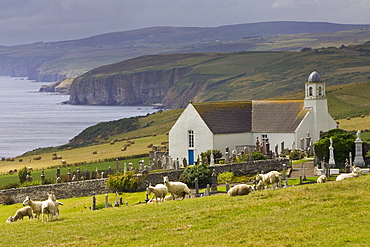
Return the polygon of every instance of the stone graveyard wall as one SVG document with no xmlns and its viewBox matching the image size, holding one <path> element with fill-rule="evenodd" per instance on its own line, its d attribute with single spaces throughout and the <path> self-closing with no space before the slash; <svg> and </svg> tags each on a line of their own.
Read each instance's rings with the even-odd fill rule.
<svg viewBox="0 0 370 247">
<path fill-rule="evenodd" d="M 9 196 L 17 203 L 22 203 L 26 196 L 28 196 L 33 200 L 46 200 L 48 191 L 56 194 L 57 199 L 64 199 L 78 197 L 92 196 L 94 193 L 97 194 L 113 193 L 106 186 L 107 178 L 102 178 L 100 179 L 96 179 L 63 183 L 52 184 L 10 189 L 0 191 L 0 203 L 3 203 L 4 199 Z M 225 172 L 233 172 L 236 176 L 252 174 L 256 174 L 262 171 L 267 172 L 273 170 L 282 170 L 284 162 L 290 168 L 290 164 L 288 159 L 278 159 L 275 160 L 249 161 L 251 162 L 223 165 L 217 165 L 213 167 L 217 174 Z M 138 191 L 143 191 L 149 183 L 154 184 L 163 183 L 163 176 L 168 176 L 171 181 L 178 181 L 178 180 L 183 170 L 173 170 L 175 171 L 170 171 L 147 174 L 146 178 L 139 186 Z"/>
<path fill-rule="evenodd" d="M 55 193 L 57 199 L 62 199 L 78 197 L 92 196 L 93 193 L 98 194 L 102 194 L 110 192 L 106 186 L 106 178 L 102 178 L 104 179 L 99 179 L 80 181 L 64 183 L 52 184 L 26 187 L 9 189 L 0 191 L 0 203 L 3 203 L 4 198 L 11 196 L 15 203 L 22 203 L 24 199 L 28 196 L 33 200 L 37 201 L 40 200 L 45 200 L 48 198 L 47 193 L 51 192 Z"/>
<path fill-rule="evenodd" d="M 271 160 L 265 160 L 251 161 L 243 163 L 237 163 L 226 165 L 217 165 L 214 167 L 217 174 L 225 172 L 233 172 L 235 176 L 239 176 L 260 173 L 262 170 L 265 174 L 266 173 L 273 170 L 283 170 L 283 164 L 286 164 L 288 169 L 291 165 L 289 159 L 275 159 Z"/>
</svg>

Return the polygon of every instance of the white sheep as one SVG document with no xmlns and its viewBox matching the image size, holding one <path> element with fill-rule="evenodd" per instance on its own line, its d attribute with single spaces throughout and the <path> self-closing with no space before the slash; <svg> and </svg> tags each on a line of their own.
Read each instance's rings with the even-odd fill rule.
<svg viewBox="0 0 370 247">
<path fill-rule="evenodd" d="M 44 222 L 44 214 L 47 214 L 48 216 L 48 221 L 52 221 L 54 216 L 56 215 L 56 209 L 55 204 L 52 199 L 49 193 L 48 199 L 46 201 L 42 201 L 42 206 L 41 210 L 42 218 L 42 222 Z"/>
<path fill-rule="evenodd" d="M 14 216 L 10 216 L 7 220 L 6 222 L 13 222 L 19 220 L 23 220 L 24 215 L 25 216 L 27 216 L 30 218 L 28 219 L 33 218 L 32 210 L 30 206 L 27 206 L 17 210 Z"/>
<path fill-rule="evenodd" d="M 272 185 L 273 191 L 276 187 L 276 185 L 279 189 L 281 186 L 281 184 L 282 174 L 277 171 L 271 171 L 266 174 L 257 174 L 256 177 L 256 181 L 260 181 L 259 182 L 257 185 L 257 189 L 259 190 L 269 186 Z"/>
<path fill-rule="evenodd" d="M 322 175 L 318 177 L 317 182 L 318 183 L 326 183 L 327 182 L 327 178 L 326 175 Z"/>
<path fill-rule="evenodd" d="M 55 208 L 55 215 L 56 219 L 57 219 L 59 215 L 59 211 L 58 206 L 60 205 L 64 205 L 63 203 L 57 200 L 55 195 L 52 193 L 48 193 L 48 198 L 52 200 L 54 202 Z"/>
<path fill-rule="evenodd" d="M 25 200 L 23 202 L 23 206 L 30 206 L 32 210 L 35 215 L 35 218 L 38 218 L 38 220 L 41 213 L 42 207 L 42 202 L 40 201 L 34 201 L 32 200 L 27 196 Z"/>
<path fill-rule="evenodd" d="M 24 206 L 30 206 L 33 212 L 34 214 L 35 212 L 35 218 L 37 218 L 39 219 L 41 213 L 42 215 L 42 222 L 44 222 L 44 214 L 47 214 L 49 220 L 52 220 L 52 218 L 55 214 L 55 205 L 51 199 L 49 199 L 45 201 L 34 201 L 32 200 L 27 196 L 23 203 Z"/>
<path fill-rule="evenodd" d="M 361 168 L 354 166 L 353 165 L 352 171 L 351 173 L 347 173 L 341 174 L 337 176 L 336 181 L 340 181 L 351 178 L 359 177 L 362 175 L 362 171 Z"/>
<path fill-rule="evenodd" d="M 229 197 L 230 196 L 235 196 L 248 195 L 250 193 L 254 193 L 254 189 L 253 186 L 245 184 L 239 184 L 229 189 L 227 193 Z"/>
<path fill-rule="evenodd" d="M 175 200 L 175 196 L 181 197 L 181 200 L 183 200 L 188 193 L 190 199 L 191 197 L 191 192 L 187 185 L 185 183 L 179 182 L 170 182 L 167 176 L 165 176 L 164 178 L 163 176 L 164 182 L 168 189 L 168 191 L 172 196 L 173 200 Z"/>
<path fill-rule="evenodd" d="M 163 202 L 168 192 L 168 187 L 162 184 L 156 184 L 158 185 L 154 186 L 149 185 L 146 189 L 146 195 L 148 196 L 152 193 L 153 193 L 153 197 L 147 202 L 151 202 L 151 200 L 155 197 L 156 202 L 157 202 L 159 197 L 161 203 L 162 202 Z"/>
</svg>

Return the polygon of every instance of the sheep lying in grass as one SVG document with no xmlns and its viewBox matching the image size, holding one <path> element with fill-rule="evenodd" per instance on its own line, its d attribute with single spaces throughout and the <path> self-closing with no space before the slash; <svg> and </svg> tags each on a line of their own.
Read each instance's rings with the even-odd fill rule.
<svg viewBox="0 0 370 247">
<path fill-rule="evenodd" d="M 13 222 L 19 220 L 23 220 L 24 215 L 25 216 L 27 216 L 30 218 L 28 219 L 33 218 L 32 210 L 30 206 L 27 206 L 17 210 L 14 216 L 10 216 L 7 220 L 6 222 Z"/>
<path fill-rule="evenodd" d="M 254 189 L 253 186 L 244 184 L 240 184 L 233 187 L 227 192 L 228 196 L 235 196 L 248 195 L 250 193 L 254 193 Z"/>
<path fill-rule="evenodd" d="M 168 189 L 168 191 L 172 196 L 173 200 L 175 200 L 175 196 L 181 197 L 181 200 L 183 200 L 188 193 L 190 199 L 191 197 L 191 192 L 187 185 L 185 183 L 179 182 L 170 182 L 167 176 L 165 176 L 164 178 L 163 176 L 164 182 Z"/>
<path fill-rule="evenodd" d="M 351 173 L 347 173 L 341 174 L 337 176 L 336 181 L 340 181 L 351 178 L 359 177 L 362 175 L 362 171 L 361 168 L 354 166 L 353 165 L 352 171 Z"/>
<path fill-rule="evenodd" d="M 318 183 L 326 183 L 327 181 L 327 177 L 324 175 L 322 175 L 318 177 L 317 182 Z"/>
<path fill-rule="evenodd" d="M 159 198 L 161 203 L 162 202 L 163 202 L 168 192 L 168 187 L 162 184 L 158 184 L 154 187 L 150 185 L 146 188 L 146 195 L 148 196 L 152 193 L 153 193 L 153 197 L 147 202 L 151 202 L 154 196 L 157 203 Z"/>
<path fill-rule="evenodd" d="M 281 186 L 281 184 L 282 174 L 277 171 L 271 171 L 266 174 L 257 174 L 256 177 L 256 181 L 259 181 L 257 185 L 257 189 L 260 190 L 270 186 L 271 184 L 273 189 L 273 191 L 276 187 L 276 185 L 279 189 Z"/>
</svg>

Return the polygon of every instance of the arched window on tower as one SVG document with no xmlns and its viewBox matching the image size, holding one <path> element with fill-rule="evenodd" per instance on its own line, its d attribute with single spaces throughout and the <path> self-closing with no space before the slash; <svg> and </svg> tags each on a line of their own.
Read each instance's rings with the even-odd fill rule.
<svg viewBox="0 0 370 247">
<path fill-rule="evenodd" d="M 313 96 L 312 89 L 312 87 L 309 87 L 309 96 Z"/>
<path fill-rule="evenodd" d="M 321 96 L 322 96 L 322 88 L 320 86 L 319 88 L 318 91 L 319 89 L 318 95 Z"/>
</svg>

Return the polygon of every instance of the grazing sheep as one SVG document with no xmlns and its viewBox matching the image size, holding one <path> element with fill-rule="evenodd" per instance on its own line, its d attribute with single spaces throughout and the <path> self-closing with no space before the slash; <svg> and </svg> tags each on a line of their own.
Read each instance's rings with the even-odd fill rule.
<svg viewBox="0 0 370 247">
<path fill-rule="evenodd" d="M 7 220 L 6 222 L 13 222 L 19 220 L 23 220 L 24 215 L 25 216 L 27 216 L 30 218 L 28 219 L 33 218 L 32 210 L 30 206 L 27 206 L 17 210 L 14 216 L 10 216 Z"/>
<path fill-rule="evenodd" d="M 327 177 L 324 175 L 322 175 L 318 177 L 317 182 L 318 183 L 326 183 L 327 181 Z"/>
<path fill-rule="evenodd" d="M 254 193 L 254 189 L 253 186 L 244 184 L 240 184 L 233 187 L 227 192 L 228 196 L 235 196 L 248 195 L 250 193 Z"/>
<path fill-rule="evenodd" d="M 156 202 L 157 202 L 159 197 L 161 203 L 162 202 L 163 202 L 168 192 L 168 187 L 162 184 L 158 184 L 154 187 L 150 185 L 146 188 L 146 195 L 148 196 L 152 193 L 153 193 L 153 197 L 149 200 L 149 202 L 155 197 Z"/>
<path fill-rule="evenodd" d="M 271 171 L 266 174 L 257 174 L 256 177 L 256 181 L 260 181 L 259 182 L 257 185 L 257 189 L 259 190 L 269 186 L 272 185 L 273 191 L 276 187 L 276 185 L 279 189 L 281 186 L 281 184 L 282 174 L 277 171 Z"/>
<path fill-rule="evenodd" d="M 23 202 L 23 206 L 30 206 L 32 210 L 35 215 L 35 218 L 39 219 L 40 213 L 41 215 L 42 206 L 42 202 L 40 201 L 34 201 L 32 200 L 27 196 L 25 200 Z"/>
<path fill-rule="evenodd" d="M 361 168 L 354 166 L 353 165 L 352 171 L 351 173 L 347 173 L 341 174 L 337 176 L 336 181 L 340 181 L 351 178 L 359 177 L 362 175 L 362 171 Z"/>
<path fill-rule="evenodd" d="M 182 198 L 180 199 L 183 200 L 188 193 L 190 199 L 191 197 L 191 192 L 186 184 L 181 182 L 170 182 L 167 176 L 165 176 L 164 178 L 163 176 L 164 182 L 168 189 L 168 192 L 171 193 L 173 200 L 175 200 L 175 195 Z"/>
</svg>

